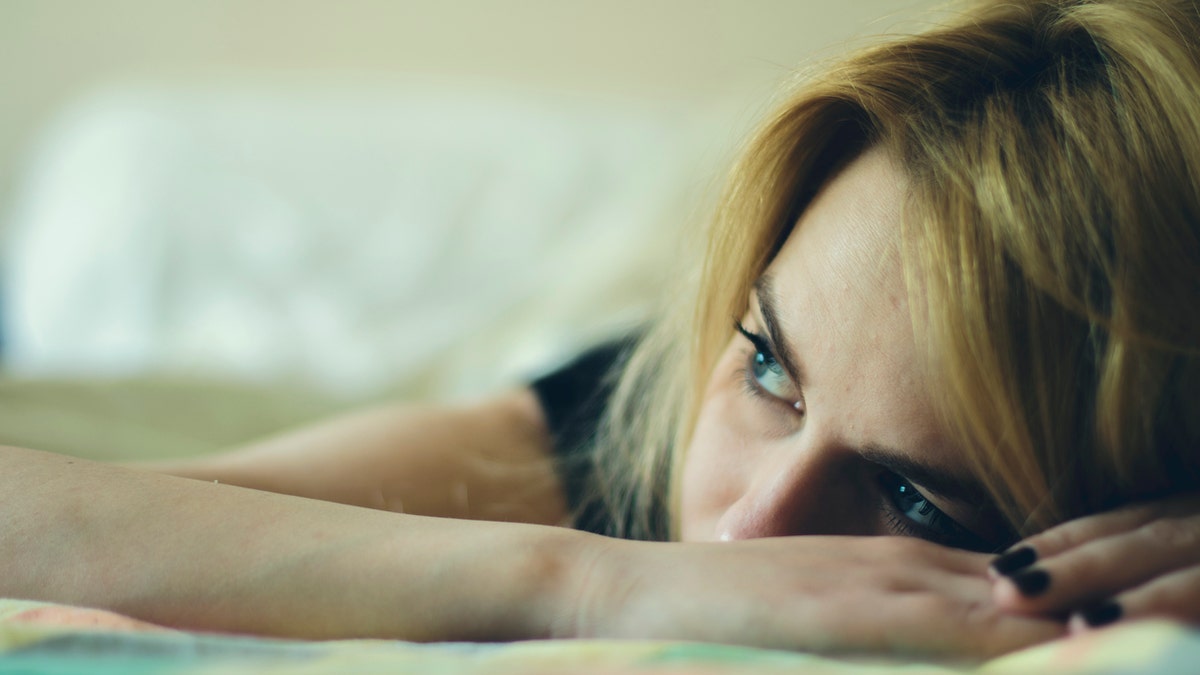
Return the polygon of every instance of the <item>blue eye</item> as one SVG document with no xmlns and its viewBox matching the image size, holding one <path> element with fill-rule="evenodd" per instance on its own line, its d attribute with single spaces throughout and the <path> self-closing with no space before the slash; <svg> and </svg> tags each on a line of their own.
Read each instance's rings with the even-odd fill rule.
<svg viewBox="0 0 1200 675">
<path fill-rule="evenodd" d="M 890 473 L 881 478 L 892 502 L 900 514 L 920 526 L 932 529 L 939 524 L 939 516 L 945 518 L 944 514 L 907 481 L 898 475 Z"/>
<path fill-rule="evenodd" d="M 752 374 L 759 384 L 769 393 L 780 398 L 785 398 L 787 391 L 788 379 L 782 367 L 775 359 L 771 353 L 756 350 L 751 366 Z"/>
<path fill-rule="evenodd" d="M 879 482 L 886 501 L 885 512 L 896 533 L 907 536 L 916 536 L 954 547 L 979 551 L 991 551 L 997 548 L 962 526 L 939 509 L 906 479 L 889 470 L 879 475 Z"/>
<path fill-rule="evenodd" d="M 754 349 L 745 371 L 748 377 L 753 382 L 748 382 L 753 393 L 770 395 L 790 405 L 794 405 L 791 400 L 794 396 L 794 388 L 787 373 L 774 355 L 767 340 L 763 337 L 747 330 L 739 323 L 735 323 L 736 330 L 750 342 Z"/>
</svg>

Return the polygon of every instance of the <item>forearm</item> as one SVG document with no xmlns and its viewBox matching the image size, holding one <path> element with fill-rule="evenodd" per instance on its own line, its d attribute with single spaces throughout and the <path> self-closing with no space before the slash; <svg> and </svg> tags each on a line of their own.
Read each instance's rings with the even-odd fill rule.
<svg viewBox="0 0 1200 675">
<path fill-rule="evenodd" d="M 417 405 L 398 403 L 353 412 L 228 452 L 189 460 L 137 464 L 142 468 L 175 475 L 360 506 L 421 515 L 562 525 L 568 516 L 551 455 L 550 442 L 536 397 L 528 390 L 518 390 L 467 405 Z"/>
<path fill-rule="evenodd" d="M 0 450 L 0 494 L 5 494 L 5 516 L 1 522 L 0 590 L 2 594 L 98 607 L 176 627 L 312 638 L 385 637 L 421 640 L 492 640 L 542 637 L 550 631 L 553 603 L 575 547 L 590 537 L 559 528 L 420 518 L 101 465 L 47 453 L 7 448 Z"/>
<path fill-rule="evenodd" d="M 991 655 L 1056 637 L 1064 631 L 1060 623 L 1035 617 L 1003 616 L 988 600 L 992 589 L 984 571 L 989 557 L 898 537 L 802 537 L 715 544 L 682 544 L 618 541 L 554 527 L 418 517 L 178 478 L 17 449 L 0 449 L 0 493 L 6 496 L 0 521 L 0 595 L 50 600 L 107 609 L 159 624 L 192 629 L 310 638 L 367 637 L 482 641 L 548 637 L 625 637 L 706 640 L 779 648 Z"/>
</svg>

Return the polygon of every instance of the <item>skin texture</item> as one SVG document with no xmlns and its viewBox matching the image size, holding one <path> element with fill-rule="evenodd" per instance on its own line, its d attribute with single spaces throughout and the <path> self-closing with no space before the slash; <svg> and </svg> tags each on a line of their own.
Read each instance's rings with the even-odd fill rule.
<svg viewBox="0 0 1200 675">
<path fill-rule="evenodd" d="M 140 471 L 17 448 L 0 448 L 0 486 L 6 516 L 0 523 L 0 596 L 50 601 L 112 611 L 139 620 L 176 628 L 317 639 L 371 637 L 422 640 L 494 640 L 545 637 L 550 623 L 546 599 L 563 595 L 568 580 L 563 562 L 587 547 L 589 537 L 562 528 L 413 516 Z"/>
<path fill-rule="evenodd" d="M 841 537 L 811 536 L 761 539 L 724 543 L 650 543 L 609 540 L 586 574 L 574 621 L 563 634 L 578 637 L 686 639 L 841 654 L 890 654 L 974 659 L 993 656 L 1062 636 L 1065 628 L 1057 620 L 1002 613 L 991 600 L 986 571 L 988 556 L 943 547 L 911 537 Z"/>
<path fill-rule="evenodd" d="M 159 625 L 190 629 L 318 639 L 363 637 L 480 641 L 570 637 L 676 638 L 805 650 L 983 657 L 1053 638 L 1063 632 L 1060 623 L 997 612 L 991 600 L 985 556 L 948 549 L 912 538 L 776 538 L 726 544 L 647 543 L 609 539 L 559 527 L 412 516 L 157 474 L 7 447 L 0 452 L 0 486 L 6 496 L 6 517 L 1 523 L 0 594 L 99 608 Z"/>
<path fill-rule="evenodd" d="M 1061 635 L 1066 630 L 1058 619 L 1003 613 L 993 600 L 986 566 L 991 556 L 947 548 L 913 537 L 788 535 L 888 535 L 904 531 L 887 513 L 890 501 L 878 477 L 886 472 L 880 453 L 955 474 L 964 470 L 937 421 L 922 378 L 905 297 L 899 251 L 899 221 L 904 187 L 901 175 L 887 155 L 873 150 L 854 162 L 830 182 L 804 214 L 769 269 L 778 321 L 803 370 L 804 383 L 773 378 L 771 398 L 748 395 L 743 370 L 756 348 L 744 337 L 735 337 L 713 371 L 684 470 L 681 520 L 683 544 L 609 543 L 590 574 L 571 634 L 600 637 L 659 637 L 727 642 L 734 634 L 754 645 L 843 653 L 876 652 L 970 656 L 994 655 Z M 968 524 L 975 511 L 967 505 L 929 495 L 939 508 Z M 742 324 L 761 332 L 765 318 L 753 299 Z"/>
<path fill-rule="evenodd" d="M 749 395 L 743 371 L 756 349 L 746 338 L 736 333 L 713 371 L 685 463 L 682 488 L 681 530 L 684 541 L 733 540 L 773 536 L 823 534 L 906 534 L 887 513 L 889 496 L 879 480 L 885 470 L 865 448 L 887 447 L 892 455 L 959 474 L 967 470 L 937 419 L 925 382 L 911 323 L 900 255 L 901 208 L 905 190 L 903 175 L 882 150 L 870 150 L 833 179 L 806 210 L 768 270 L 783 341 L 790 344 L 804 381 L 774 377 L 773 397 Z M 982 524 L 973 505 L 942 496 L 913 480 L 913 485 L 941 510 L 961 524 L 978 529 Z M 756 293 L 741 324 L 753 333 L 765 334 L 764 316 Z"/>
<path fill-rule="evenodd" d="M 1032 548 L 1037 557 L 1030 565 L 1001 574 L 992 571 L 996 604 L 1009 613 L 1036 616 L 1070 615 L 1068 626 L 1073 633 L 1092 630 L 1089 620 L 1103 624 L 1151 617 L 1175 619 L 1193 623 L 1200 623 L 1200 497 L 1185 496 L 1163 501 L 1137 505 L 1068 522 L 1027 539 L 1013 548 Z M 1013 579 L 1024 575 L 1045 575 L 1045 589 L 1033 594 L 1023 593 Z"/>
<path fill-rule="evenodd" d="M 550 442 L 536 397 L 529 390 L 518 390 L 475 402 L 451 406 L 386 405 L 353 413 L 308 428 L 300 429 L 222 454 L 181 461 L 148 462 L 130 465 L 174 475 L 400 513 L 451 518 L 559 525 L 569 520 L 557 475 L 548 460 Z"/>
</svg>

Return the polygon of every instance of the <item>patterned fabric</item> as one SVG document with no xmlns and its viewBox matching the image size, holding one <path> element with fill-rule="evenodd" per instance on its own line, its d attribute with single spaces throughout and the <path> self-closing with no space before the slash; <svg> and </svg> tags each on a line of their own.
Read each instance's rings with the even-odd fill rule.
<svg viewBox="0 0 1200 675">
<path fill-rule="evenodd" d="M 19 600 L 0 600 L 0 673 L 53 673 L 57 675 L 137 675 L 156 673 L 187 675 L 266 674 L 420 673 L 426 675 L 453 673 L 500 675 L 577 672 L 598 673 L 682 673 L 712 675 L 752 672 L 770 673 L 895 674 L 972 672 L 986 674 L 1066 673 L 1071 674 L 1196 672 L 1200 665 L 1200 630 L 1166 622 L 1133 623 L 1033 648 L 972 666 L 896 660 L 830 658 L 804 654 L 706 644 L 642 641 L 546 641 L 505 644 L 421 643 L 375 640 L 309 642 L 194 633 L 164 629 L 106 612 Z"/>
</svg>

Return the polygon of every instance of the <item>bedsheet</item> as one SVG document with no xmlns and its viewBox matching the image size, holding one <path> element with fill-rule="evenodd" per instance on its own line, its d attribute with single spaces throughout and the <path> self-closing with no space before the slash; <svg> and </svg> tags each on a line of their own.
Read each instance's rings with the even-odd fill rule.
<svg viewBox="0 0 1200 675">
<path fill-rule="evenodd" d="M 970 666 L 901 660 L 839 658 L 710 644 L 652 641 L 533 641 L 508 644 L 416 643 L 381 640 L 349 640 L 314 642 L 197 633 L 160 628 L 107 613 L 31 601 L 0 599 L 0 673 L 121 674 L 163 673 L 201 675 L 249 673 L 289 674 L 358 673 L 485 673 L 498 675 L 576 672 L 597 673 L 675 673 L 716 674 L 749 672 L 858 673 L 896 674 L 970 672 L 992 674 L 1051 672 L 1077 674 L 1122 673 L 1178 673 L 1200 671 L 1200 631 L 1168 622 L 1137 622 L 1037 647 Z"/>
</svg>

